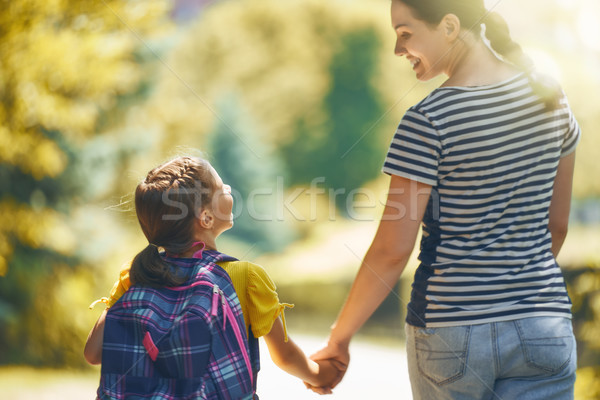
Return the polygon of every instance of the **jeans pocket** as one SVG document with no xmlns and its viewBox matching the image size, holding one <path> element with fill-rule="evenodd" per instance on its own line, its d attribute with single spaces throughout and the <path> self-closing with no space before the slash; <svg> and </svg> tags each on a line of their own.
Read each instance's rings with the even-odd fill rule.
<svg viewBox="0 0 600 400">
<path fill-rule="evenodd" d="M 551 374 L 556 374 L 568 365 L 571 359 L 574 346 L 574 338 L 570 320 L 563 318 L 531 318 L 515 321 L 516 326 L 520 337 L 525 358 L 528 365 L 533 368 L 544 371 Z"/>
<path fill-rule="evenodd" d="M 449 327 L 433 329 L 429 328 L 423 329 L 416 329 L 415 334 L 415 344 L 417 364 L 421 374 L 434 383 L 441 386 L 442 385 L 456 381 L 463 377 L 466 369 L 466 363 L 470 334 L 470 326 L 462 326 L 460 327 Z"/>
</svg>

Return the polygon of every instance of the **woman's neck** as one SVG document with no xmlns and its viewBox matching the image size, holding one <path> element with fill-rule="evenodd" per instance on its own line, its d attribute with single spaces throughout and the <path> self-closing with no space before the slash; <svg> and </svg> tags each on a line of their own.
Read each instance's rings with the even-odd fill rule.
<svg viewBox="0 0 600 400">
<path fill-rule="evenodd" d="M 488 85 L 503 81 L 517 74 L 519 70 L 512 66 L 497 58 L 495 54 L 479 39 L 468 40 L 463 41 L 457 45 L 453 55 L 451 55 L 446 71 L 449 78 L 441 87 L 452 86 L 461 86 L 468 87 Z"/>
</svg>

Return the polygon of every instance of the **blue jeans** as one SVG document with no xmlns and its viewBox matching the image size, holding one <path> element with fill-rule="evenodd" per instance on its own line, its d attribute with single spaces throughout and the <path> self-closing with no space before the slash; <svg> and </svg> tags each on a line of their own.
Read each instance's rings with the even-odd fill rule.
<svg viewBox="0 0 600 400">
<path fill-rule="evenodd" d="M 406 324 L 408 366 L 414 400 L 569 400 L 573 400 L 576 368 L 576 345 L 570 319 L 551 317 L 538 317 L 501 322 L 440 328 L 420 328 Z"/>
</svg>

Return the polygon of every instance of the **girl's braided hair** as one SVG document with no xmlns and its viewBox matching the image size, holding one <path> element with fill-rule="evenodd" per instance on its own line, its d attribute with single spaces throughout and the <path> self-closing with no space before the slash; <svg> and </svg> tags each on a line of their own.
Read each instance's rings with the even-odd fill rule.
<svg viewBox="0 0 600 400">
<path fill-rule="evenodd" d="M 562 92 L 557 83 L 548 79 L 544 79 L 534 74 L 534 65 L 531 59 L 523 51 L 520 45 L 511 38 L 508 25 L 503 17 L 496 12 L 486 10 L 483 0 L 392 0 L 398 1 L 410 7 L 416 17 L 429 24 L 437 26 L 445 15 L 450 14 L 456 15 L 464 28 L 480 37 L 482 30 L 482 26 L 485 26 L 485 36 L 489 41 L 491 48 L 500 56 L 527 74 L 535 93 L 541 97 L 547 109 L 552 110 L 558 107 L 559 102 Z"/>
<path fill-rule="evenodd" d="M 216 184 L 209 163 L 203 159 L 190 157 L 178 157 L 151 170 L 143 181 L 139 183 L 135 191 L 135 207 L 140 226 L 149 243 L 133 260 L 130 272 L 131 283 L 152 286 L 175 286 L 183 284 L 188 278 L 178 274 L 160 256 L 158 248 L 163 248 L 167 254 L 179 254 L 192 247 L 194 240 L 194 223 L 197 212 L 210 203 Z"/>
</svg>

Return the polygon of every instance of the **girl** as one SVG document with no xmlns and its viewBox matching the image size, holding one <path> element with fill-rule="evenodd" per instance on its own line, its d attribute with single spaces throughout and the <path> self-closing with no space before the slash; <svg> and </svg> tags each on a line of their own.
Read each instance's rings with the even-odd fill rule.
<svg viewBox="0 0 600 400">
<path fill-rule="evenodd" d="M 103 343 L 106 339 L 104 331 L 107 318 L 118 299 L 129 294 L 131 285 L 177 287 L 189 281 L 189 276 L 182 274 L 186 265 L 196 265 L 204 259 L 214 259 L 218 265 L 214 270 L 225 270 L 231 277 L 241 308 L 249 341 L 254 385 L 259 367 L 258 337 L 264 336 L 272 359 L 283 370 L 317 386 L 334 378 L 339 372 L 328 362 L 314 362 L 308 359 L 297 345 L 287 337 L 283 316 L 284 307 L 290 305 L 280 304 L 273 282 L 260 266 L 247 262 L 241 262 L 216 252 L 216 237 L 233 226 L 231 188 L 223 183 L 218 174 L 206 160 L 188 157 L 179 157 L 150 171 L 145 180 L 138 185 L 135 194 L 136 213 L 143 231 L 150 243 L 131 263 L 131 269 L 125 268 L 111 293 L 111 299 L 101 299 L 110 306 L 103 313 L 90 333 L 84 351 L 85 359 L 92 364 L 107 363 L 106 357 L 107 351 Z M 164 249 L 165 253 L 159 253 L 158 248 Z"/>
<path fill-rule="evenodd" d="M 487 11 L 482 0 L 392 0 L 391 9 L 392 25 L 397 37 L 395 53 L 409 60 L 418 80 L 428 80 L 443 73 L 449 78 L 442 86 L 407 111 L 394 137 L 382 171 L 392 176 L 387 204 L 372 244 L 363 261 L 348 298 L 330 334 L 328 346 L 311 357 L 316 360 L 335 359 L 347 365 L 349 341 L 392 289 L 407 263 L 421 225 L 423 229 L 419 258 L 421 263 L 415 275 L 406 321 L 408 365 L 414 399 L 573 399 L 576 364 L 575 341 L 571 325 L 570 302 L 560 268 L 555 261 L 567 231 L 575 153 L 581 132 L 558 85 L 535 76 L 531 62 L 510 37 L 506 23 L 497 13 Z"/>
</svg>

